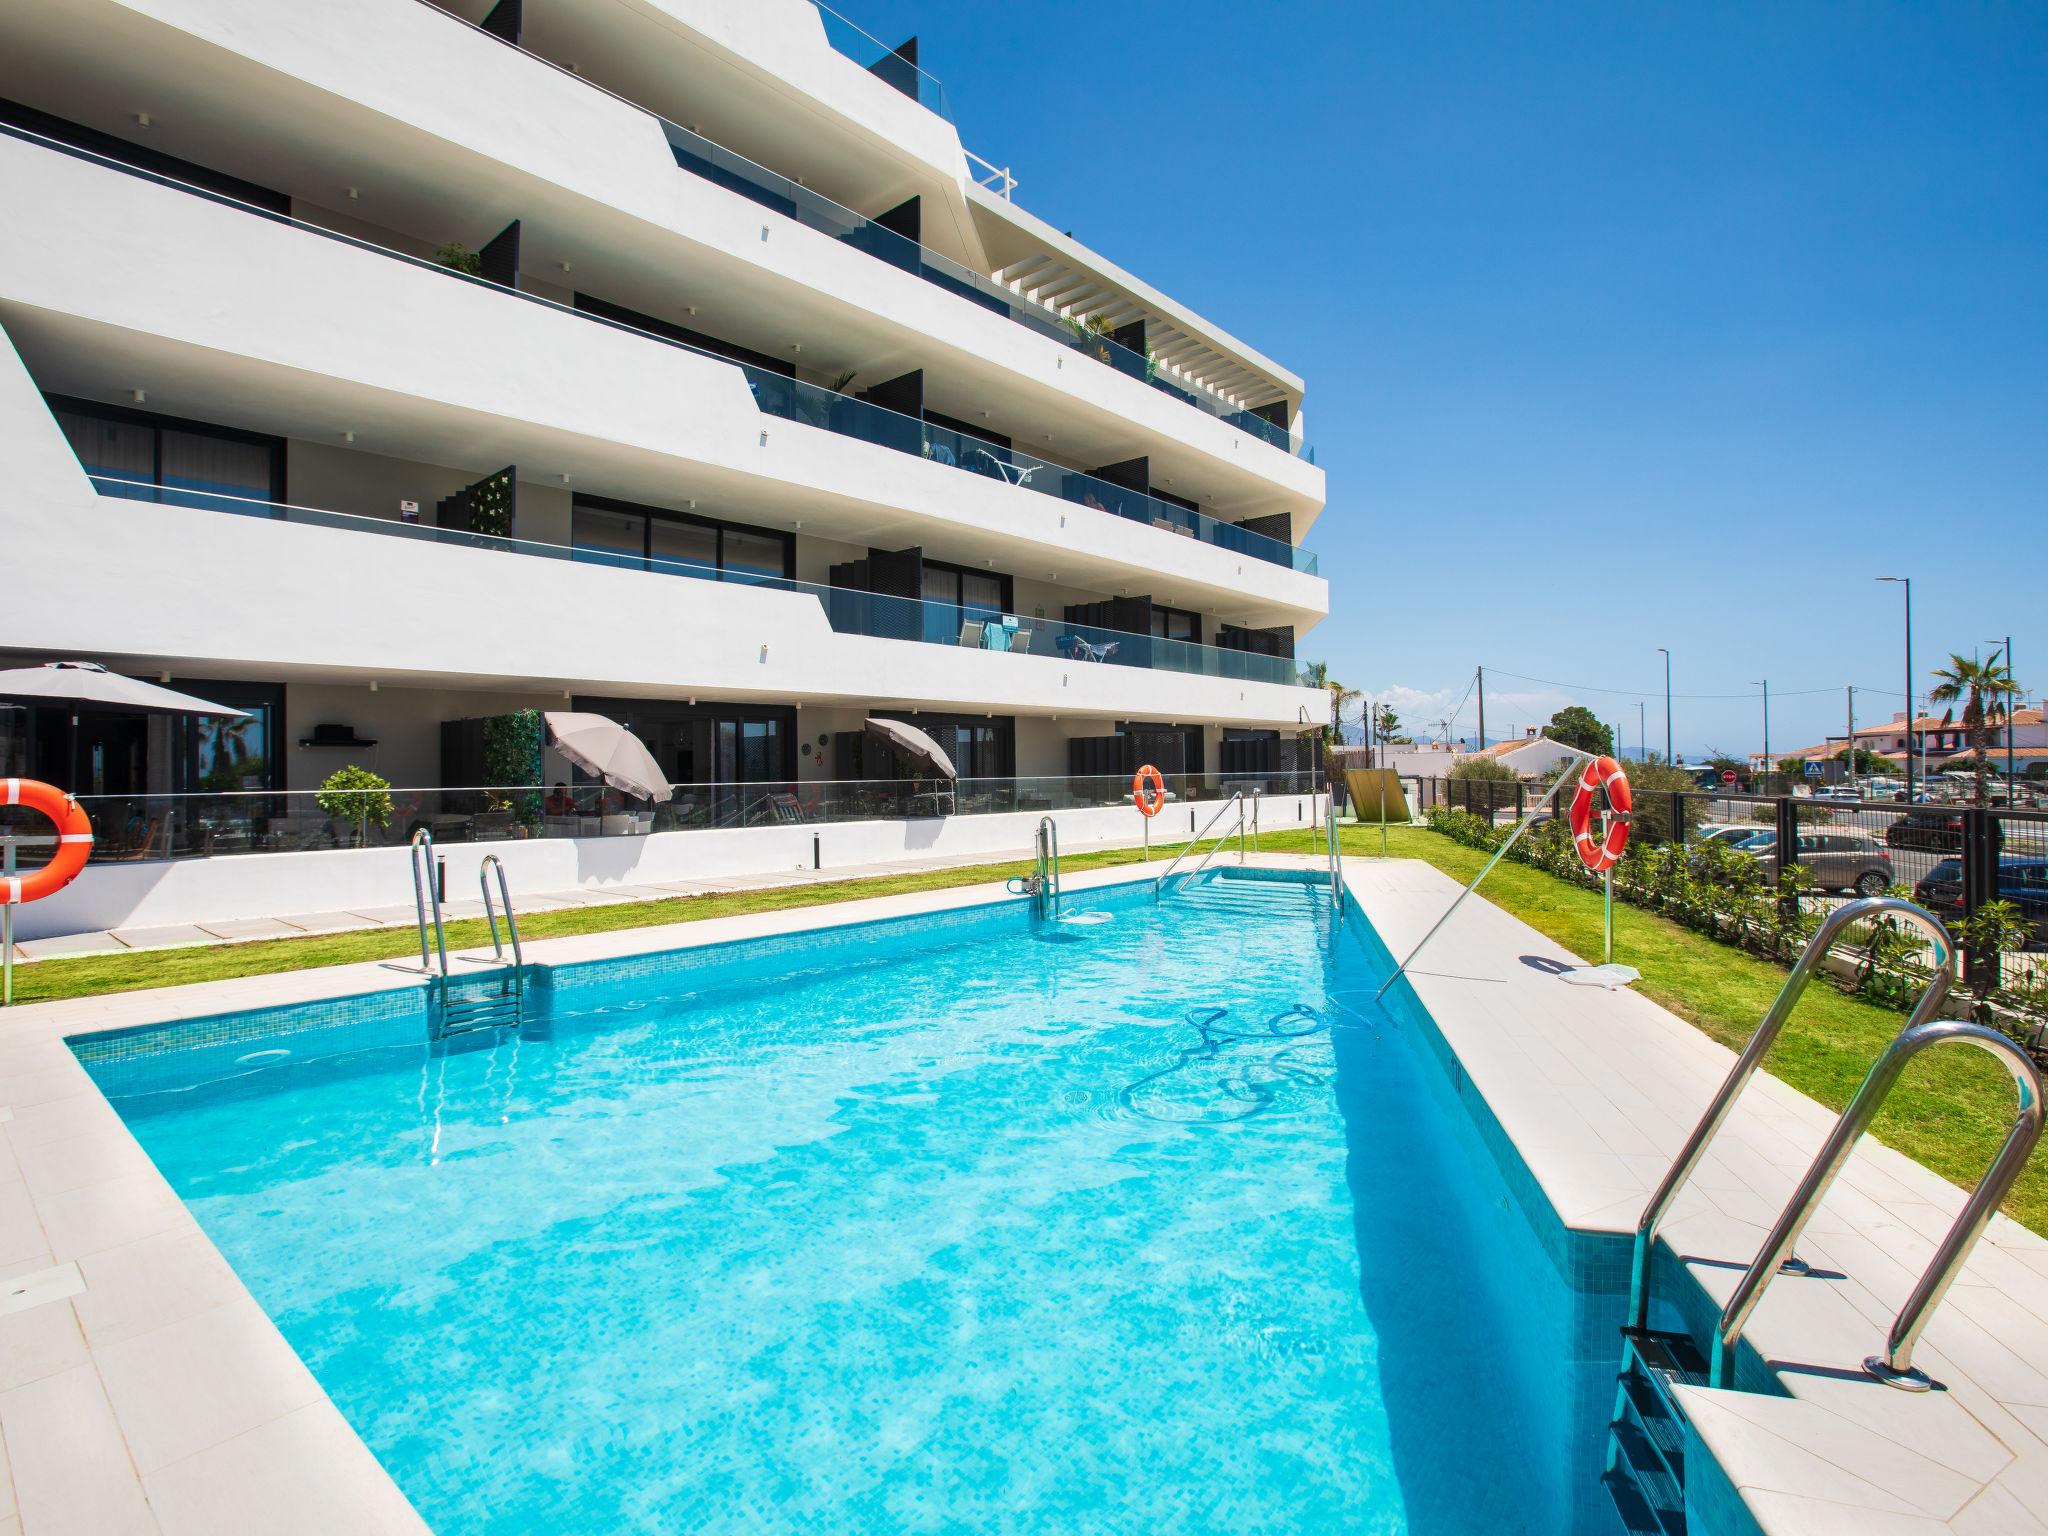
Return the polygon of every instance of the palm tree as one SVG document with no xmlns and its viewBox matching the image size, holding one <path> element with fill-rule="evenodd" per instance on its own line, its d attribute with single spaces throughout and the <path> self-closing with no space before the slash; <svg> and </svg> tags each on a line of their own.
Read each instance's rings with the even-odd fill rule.
<svg viewBox="0 0 2048 1536">
<path fill-rule="evenodd" d="M 1988 749 L 1994 725 L 2010 717 L 2010 699 L 2021 691 L 2008 666 L 2000 662 L 2000 652 L 1995 650 L 1984 663 L 1952 653 L 1949 667 L 1933 672 L 1938 684 L 1927 695 L 1931 704 L 1953 705 L 1960 701 L 1964 704 L 1962 724 L 1974 757 L 1975 805 L 1987 804 Z"/>
<path fill-rule="evenodd" d="M 1324 689 L 1333 697 L 1331 722 L 1323 731 L 1326 742 L 1332 745 L 1342 745 L 1341 728 L 1343 710 L 1346 705 L 1360 696 L 1358 690 L 1352 689 L 1332 679 L 1328 662 L 1317 661 L 1304 664 L 1302 680 L 1306 686 Z"/>
</svg>

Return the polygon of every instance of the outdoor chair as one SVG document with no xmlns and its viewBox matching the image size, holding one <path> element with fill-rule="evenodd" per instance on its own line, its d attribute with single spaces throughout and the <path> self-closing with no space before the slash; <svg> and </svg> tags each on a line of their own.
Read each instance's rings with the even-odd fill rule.
<svg viewBox="0 0 2048 1536">
<path fill-rule="evenodd" d="M 958 644 L 964 647 L 981 648 L 984 625 L 981 621 L 968 621 L 963 623 Z"/>
</svg>

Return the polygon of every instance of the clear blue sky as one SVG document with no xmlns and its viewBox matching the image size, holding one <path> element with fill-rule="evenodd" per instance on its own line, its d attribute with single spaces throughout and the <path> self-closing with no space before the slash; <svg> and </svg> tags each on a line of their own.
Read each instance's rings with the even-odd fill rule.
<svg viewBox="0 0 2048 1536">
<path fill-rule="evenodd" d="M 1489 665 L 1488 732 L 1539 721 L 1570 697 L 1635 731 L 1639 696 L 1660 746 L 1663 644 L 1683 695 L 1675 711 L 1678 750 L 1760 745 L 1753 679 L 1771 679 L 1773 749 L 1839 732 L 1846 682 L 1894 691 L 1859 699 L 1859 720 L 1901 707 L 1900 596 L 1876 574 L 1913 575 L 1918 688 L 1937 653 L 2013 632 L 2018 674 L 2038 699 L 2048 676 L 2048 5 L 1296 3 L 1048 0 L 1020 12 L 951 0 L 837 0 L 837 8 L 891 43 L 915 32 L 971 149 L 1016 171 L 1020 201 L 1298 371 L 1331 502 L 1311 541 L 1332 584 L 1334 614 L 1301 644 L 1349 684 L 1394 697 L 1410 721 L 1448 712 L 1479 662 Z M 1518 683 L 1493 669 L 1631 691 L 1622 696 Z"/>
</svg>

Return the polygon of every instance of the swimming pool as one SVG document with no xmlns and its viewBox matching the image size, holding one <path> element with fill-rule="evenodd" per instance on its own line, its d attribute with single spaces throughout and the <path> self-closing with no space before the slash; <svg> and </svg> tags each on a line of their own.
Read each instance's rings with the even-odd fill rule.
<svg viewBox="0 0 2048 1536">
<path fill-rule="evenodd" d="M 523 1028 L 427 1047 L 415 993 L 74 1040 L 78 1054 L 220 1249 L 430 1525 L 452 1532 L 1118 1530 L 1424 1533 L 1608 1531 L 1613 1517 L 1596 1484 L 1601 1436 L 1576 1406 L 1612 1387 L 1612 1335 L 1574 1366 L 1584 1316 L 1422 1038 L 1371 1001 L 1387 962 L 1369 936 L 1334 922 L 1326 888 L 1276 871 L 1227 871 L 1156 907 L 1149 882 L 1068 897 L 1067 911 L 1100 920 L 1042 924 L 1020 902 L 538 972 Z"/>
</svg>

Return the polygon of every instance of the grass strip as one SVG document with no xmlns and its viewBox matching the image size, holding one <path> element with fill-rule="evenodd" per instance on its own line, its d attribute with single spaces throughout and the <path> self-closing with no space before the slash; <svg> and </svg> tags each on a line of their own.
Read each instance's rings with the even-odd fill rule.
<svg viewBox="0 0 2048 1536">
<path fill-rule="evenodd" d="M 2006 1069 L 1980 1051 L 1943 1049 L 1924 1053 L 1911 1064 L 1874 1122 L 1873 1135 L 1952 1182 L 1970 1188 L 1982 1176 L 2012 1123 L 2016 1102 Z M 1700 935 L 1658 914 L 1616 902 L 1615 958 L 1642 971 L 1637 990 L 1734 1050 L 1746 1044 L 1784 983 L 1786 968 Z M 1816 976 L 1763 1065 L 1766 1071 L 1835 1111 L 1845 1107 L 1876 1058 L 1905 1022 L 1905 1014 L 1857 998 Z M 1582 957 L 1597 958 L 1602 948 L 1601 896 L 1529 866 L 1503 860 L 1480 887 L 1482 896 Z M 1422 859 L 1463 884 L 1479 871 L 1488 855 L 1423 828 L 1395 827 L 1387 833 L 1390 854 Z M 2048 1142 L 2044 1142 L 2004 1204 L 2005 1213 L 2037 1232 L 2048 1233 Z M 1378 856 L 1379 828 L 1344 827 L 1339 840 L 1347 856 Z M 1289 832 L 1262 840 L 1277 851 L 1320 851 L 1309 835 Z"/>
</svg>

